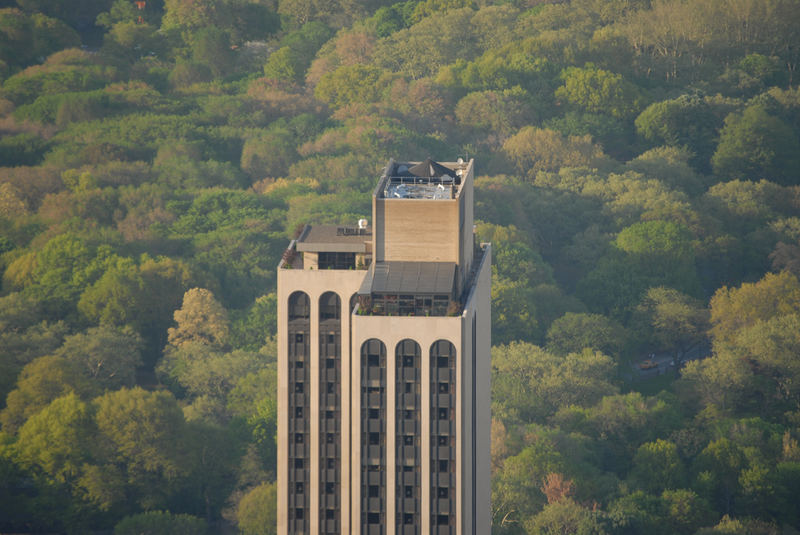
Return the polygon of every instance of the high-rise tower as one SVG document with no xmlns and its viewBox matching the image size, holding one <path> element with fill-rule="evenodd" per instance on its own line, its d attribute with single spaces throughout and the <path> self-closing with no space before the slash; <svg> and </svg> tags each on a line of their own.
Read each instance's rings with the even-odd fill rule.
<svg viewBox="0 0 800 535">
<path fill-rule="evenodd" d="M 278 268 L 278 534 L 482 535 L 490 532 L 490 323 L 491 245 L 475 243 L 473 231 L 473 162 L 397 162 L 389 160 L 372 197 L 372 226 L 362 219 L 357 226 L 307 226 L 290 245 Z"/>
</svg>

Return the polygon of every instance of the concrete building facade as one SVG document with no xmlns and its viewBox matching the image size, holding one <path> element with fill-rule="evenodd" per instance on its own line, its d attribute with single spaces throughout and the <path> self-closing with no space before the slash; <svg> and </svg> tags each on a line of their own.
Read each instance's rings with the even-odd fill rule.
<svg viewBox="0 0 800 535">
<path fill-rule="evenodd" d="M 389 161 L 372 195 L 372 226 L 362 219 L 357 226 L 306 226 L 286 251 L 278 269 L 278 534 L 454 535 L 490 533 L 490 450 L 491 245 L 475 243 L 473 232 L 473 162 L 401 162 Z"/>
</svg>

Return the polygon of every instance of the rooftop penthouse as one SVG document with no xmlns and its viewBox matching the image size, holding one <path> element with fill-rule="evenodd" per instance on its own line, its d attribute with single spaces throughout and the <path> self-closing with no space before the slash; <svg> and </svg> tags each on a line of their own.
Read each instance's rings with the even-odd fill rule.
<svg viewBox="0 0 800 535">
<path fill-rule="evenodd" d="M 460 303 L 470 287 L 473 263 L 482 250 L 475 246 L 473 232 L 472 193 L 473 163 L 461 161 L 441 163 L 428 159 L 421 162 L 388 162 L 373 193 L 373 226 L 363 219 L 355 226 L 306 225 L 284 255 L 281 267 L 308 270 L 365 270 L 364 278 L 358 293 L 359 313 L 371 315 L 422 316 L 442 316 L 460 313 Z"/>
</svg>

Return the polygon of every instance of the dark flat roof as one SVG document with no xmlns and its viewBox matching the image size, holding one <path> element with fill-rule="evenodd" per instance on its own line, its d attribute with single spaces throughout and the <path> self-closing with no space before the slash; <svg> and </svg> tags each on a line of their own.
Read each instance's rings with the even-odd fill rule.
<svg viewBox="0 0 800 535">
<path fill-rule="evenodd" d="M 297 240 L 296 249 L 301 252 L 347 252 L 362 253 L 366 252 L 366 242 L 371 241 L 371 230 L 348 226 L 322 225 L 314 225 Z"/>
<path fill-rule="evenodd" d="M 359 293 L 364 294 L 370 293 L 381 294 L 451 294 L 454 287 L 456 268 L 456 264 L 451 262 L 413 262 L 391 261 L 385 262 L 373 263 L 364 280 Z"/>
</svg>

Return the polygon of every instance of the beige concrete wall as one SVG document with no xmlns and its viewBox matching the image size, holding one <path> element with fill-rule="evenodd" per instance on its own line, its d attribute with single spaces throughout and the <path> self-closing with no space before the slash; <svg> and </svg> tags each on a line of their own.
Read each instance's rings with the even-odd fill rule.
<svg viewBox="0 0 800 535">
<path fill-rule="evenodd" d="M 486 246 L 481 267 L 476 279 L 476 287 L 470 300 L 469 307 L 475 310 L 476 318 L 476 346 L 475 350 L 476 360 L 476 427 L 474 431 L 477 439 L 475 456 L 476 468 L 476 480 L 488 484 L 475 485 L 476 499 L 475 524 L 474 535 L 491 533 L 491 487 L 488 483 L 491 479 L 490 456 L 491 438 L 491 271 L 492 253 L 491 246 Z"/>
<path fill-rule="evenodd" d="M 421 346 L 420 384 L 420 419 L 421 433 L 420 448 L 421 506 L 420 510 L 421 534 L 430 532 L 430 412 L 430 347 L 436 340 L 448 340 L 455 346 L 457 353 L 456 362 L 460 364 L 462 357 L 462 317 L 410 317 L 354 316 L 352 324 L 352 363 L 351 369 L 352 399 L 351 424 L 352 450 L 351 481 L 350 486 L 353 491 L 351 507 L 353 533 L 357 533 L 360 525 L 360 484 L 361 478 L 360 455 L 360 371 L 359 366 L 361 345 L 368 339 L 377 338 L 385 344 L 387 353 L 386 370 L 386 501 L 387 535 L 395 534 L 395 476 L 396 412 L 395 350 L 398 343 L 406 338 L 414 340 Z M 456 452 L 460 450 L 459 408 L 457 404 L 456 425 Z M 462 388 L 457 385 L 457 397 Z"/>
<path fill-rule="evenodd" d="M 350 533 L 349 497 L 351 493 L 349 486 L 351 469 L 350 464 L 350 430 L 347 424 L 351 419 L 349 399 L 350 399 L 350 325 L 349 302 L 351 297 L 359 288 L 366 272 L 362 270 L 308 270 L 278 269 L 278 411 L 279 417 L 277 433 L 278 453 L 278 534 L 287 534 L 288 478 L 288 462 L 285 446 L 288 440 L 288 423 L 286 418 L 280 418 L 288 409 L 288 369 L 287 312 L 289 296 L 296 291 L 304 291 L 310 298 L 310 316 L 309 413 L 310 459 L 311 465 L 309 469 L 310 517 L 311 534 L 318 533 L 319 490 L 319 299 L 325 292 L 332 291 L 337 293 L 341 301 L 342 310 L 341 327 L 341 465 L 341 505 L 342 533 Z"/>
<path fill-rule="evenodd" d="M 406 199 L 376 199 L 373 230 L 377 261 L 398 261 L 459 262 L 459 239 L 458 235 L 459 223 L 458 200 Z"/>
<path fill-rule="evenodd" d="M 463 213 L 463 225 L 460 231 L 460 242 L 459 265 L 462 270 L 461 277 L 466 277 L 469 272 L 472 265 L 474 242 L 473 232 L 474 220 L 474 201 L 473 166 L 471 161 L 466 173 L 462 177 L 462 182 L 461 193 L 459 197 L 461 204 L 460 209 Z"/>
<path fill-rule="evenodd" d="M 309 270 L 313 270 L 318 269 L 318 253 L 314 252 L 304 252 L 300 254 L 304 255 L 303 256 L 303 269 Z"/>
</svg>

